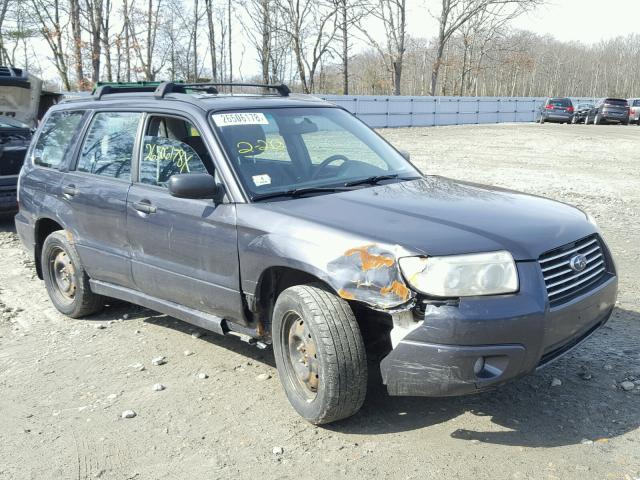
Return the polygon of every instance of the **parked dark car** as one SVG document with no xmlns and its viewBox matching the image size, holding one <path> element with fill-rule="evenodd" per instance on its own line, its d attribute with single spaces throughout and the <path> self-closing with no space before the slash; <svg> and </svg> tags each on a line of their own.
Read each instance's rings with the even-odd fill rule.
<svg viewBox="0 0 640 480">
<path fill-rule="evenodd" d="M 570 99 L 568 98 L 548 98 L 542 108 L 539 121 L 542 125 L 546 121 L 562 123 L 567 123 L 571 122 L 574 112 L 574 108 Z"/>
<path fill-rule="evenodd" d="M 0 215 L 4 216 L 9 213 L 14 213 L 18 210 L 17 201 L 17 187 L 18 175 L 22 166 L 32 135 L 32 130 L 26 125 L 11 118 L 0 116 Z"/>
<path fill-rule="evenodd" d="M 608 98 L 599 100 L 594 107 L 590 109 L 585 118 L 585 124 L 592 124 L 597 125 L 611 123 L 615 123 L 624 125 L 628 125 L 629 121 L 629 107 L 626 99 Z"/>
<path fill-rule="evenodd" d="M 634 98 L 628 100 L 629 110 L 629 123 L 634 123 L 640 126 L 640 98 Z"/>
<path fill-rule="evenodd" d="M 594 107 L 594 103 L 579 103 L 576 107 L 572 118 L 571 123 L 575 124 L 578 123 L 584 123 L 586 117 L 589 111 Z"/>
<path fill-rule="evenodd" d="M 380 361 L 381 377 L 391 395 L 451 396 L 483 392 L 534 371 L 575 347 L 608 321 L 616 300 L 617 280 L 614 262 L 597 226 L 585 212 L 566 204 L 512 191 L 422 174 L 406 157 L 346 110 L 313 97 L 290 95 L 287 86 L 258 86 L 275 93 L 258 95 L 220 95 L 221 85 L 164 83 L 146 92 L 104 86 L 91 98 L 53 106 L 35 136 L 20 177 L 20 208 L 15 225 L 57 310 L 76 319 L 102 310 L 107 296 L 133 302 L 221 334 L 235 335 L 262 348 L 273 344 L 279 376 L 292 406 L 307 420 L 318 425 L 351 416 L 362 406 L 367 388 L 367 360 Z"/>
</svg>

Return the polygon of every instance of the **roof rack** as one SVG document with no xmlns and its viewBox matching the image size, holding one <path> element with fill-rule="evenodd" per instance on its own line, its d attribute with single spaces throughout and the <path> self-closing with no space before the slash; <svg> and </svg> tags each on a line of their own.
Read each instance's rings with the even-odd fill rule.
<svg viewBox="0 0 640 480">
<path fill-rule="evenodd" d="M 130 93 L 153 92 L 157 89 L 157 85 L 135 85 L 130 84 L 126 85 L 102 85 L 97 87 L 93 92 L 93 96 L 95 100 L 100 100 L 104 95 L 118 93 Z"/>
<path fill-rule="evenodd" d="M 217 94 L 218 90 L 217 87 L 257 87 L 267 89 L 275 90 L 279 96 L 287 97 L 291 92 L 288 86 L 284 84 L 276 85 L 253 83 L 217 83 L 213 82 L 199 83 L 184 83 L 162 82 L 155 91 L 155 97 L 160 99 L 170 93 L 186 93 L 187 90 L 202 90 L 208 93 Z"/>
</svg>

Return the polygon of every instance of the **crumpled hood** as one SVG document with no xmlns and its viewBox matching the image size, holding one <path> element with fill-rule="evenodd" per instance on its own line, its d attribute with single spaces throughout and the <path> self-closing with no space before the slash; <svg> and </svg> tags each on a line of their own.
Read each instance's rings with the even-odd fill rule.
<svg viewBox="0 0 640 480">
<path fill-rule="evenodd" d="M 509 250 L 516 260 L 535 260 L 544 252 L 595 232 L 597 228 L 588 222 L 584 213 L 566 204 L 538 197 L 497 188 L 462 182 L 435 176 L 429 176 L 419 180 L 396 183 L 346 192 L 254 205 L 349 233 L 376 242 L 400 246 L 409 251 L 432 256 L 502 250 Z"/>
</svg>

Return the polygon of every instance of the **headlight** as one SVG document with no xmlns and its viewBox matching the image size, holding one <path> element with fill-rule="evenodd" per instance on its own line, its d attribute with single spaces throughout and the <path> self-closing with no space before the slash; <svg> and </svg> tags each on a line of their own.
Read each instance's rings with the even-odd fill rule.
<svg viewBox="0 0 640 480">
<path fill-rule="evenodd" d="M 516 267 L 512 255 L 505 250 L 496 252 L 425 258 L 421 257 L 407 257 L 399 259 L 399 265 L 404 276 L 410 285 L 420 292 L 437 297 L 454 297 L 503 294 L 517 292 L 519 285 Z"/>
</svg>

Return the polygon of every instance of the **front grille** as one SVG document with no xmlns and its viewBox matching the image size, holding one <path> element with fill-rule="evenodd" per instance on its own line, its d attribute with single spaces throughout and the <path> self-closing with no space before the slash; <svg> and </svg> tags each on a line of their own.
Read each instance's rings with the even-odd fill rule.
<svg viewBox="0 0 640 480">
<path fill-rule="evenodd" d="M 590 236 L 542 254 L 539 259 L 546 287 L 549 300 L 552 306 L 568 301 L 600 281 L 607 271 L 606 261 L 600 241 L 596 235 Z M 571 259 L 578 254 L 585 255 L 587 262 L 586 267 L 580 271 L 573 270 L 570 266 Z"/>
</svg>

